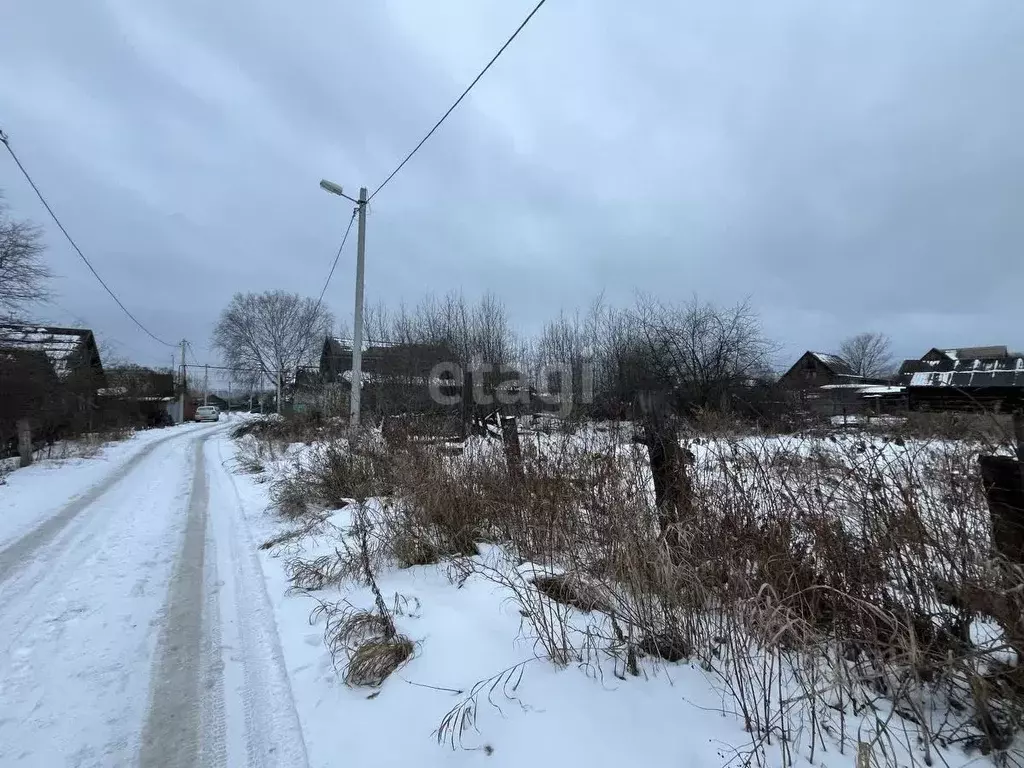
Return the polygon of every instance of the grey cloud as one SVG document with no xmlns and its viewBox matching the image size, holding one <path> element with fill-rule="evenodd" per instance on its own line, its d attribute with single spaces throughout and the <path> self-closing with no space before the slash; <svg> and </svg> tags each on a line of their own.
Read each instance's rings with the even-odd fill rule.
<svg viewBox="0 0 1024 768">
<path fill-rule="evenodd" d="M 833 348 L 845 334 L 872 327 L 892 333 L 902 355 L 936 344 L 1004 343 L 1024 348 L 1015 300 L 1024 286 L 1024 219 L 1018 213 L 1024 185 L 1024 51 L 1024 7 L 996 0 L 888 3 L 639 3 L 552 0 L 418 156 L 371 206 L 367 294 L 393 303 L 416 300 L 426 291 L 498 292 L 521 327 L 531 331 L 560 307 L 584 306 L 599 292 L 623 304 L 641 289 L 669 300 L 693 294 L 728 303 L 749 295 L 785 349 Z M 351 207 L 315 187 L 321 175 L 355 188 L 379 182 L 446 107 L 528 9 L 512 5 L 455 0 L 440 7 L 406 0 L 377 3 L 296 5 L 266 2 L 61 3 L 44 0 L 18 6 L 0 33 L 0 120 L 70 227 L 140 317 L 162 335 L 205 343 L 215 316 L 234 291 L 279 288 L 317 294 Z M 63 274 L 61 305 L 161 361 L 166 353 L 130 328 L 51 231 L 51 257 Z M 351 312 L 351 250 L 327 297 L 337 314 Z M 17 210 L 42 221 L 42 213 L 6 167 L 0 181 Z"/>
</svg>

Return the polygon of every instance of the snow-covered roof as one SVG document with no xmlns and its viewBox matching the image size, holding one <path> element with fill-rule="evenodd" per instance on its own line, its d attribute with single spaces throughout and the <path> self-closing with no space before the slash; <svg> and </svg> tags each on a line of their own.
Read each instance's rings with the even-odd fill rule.
<svg viewBox="0 0 1024 768">
<path fill-rule="evenodd" d="M 111 387 L 99 388 L 96 393 L 99 397 L 118 397 L 126 395 L 128 391 L 127 387 L 121 386 Z"/>
<path fill-rule="evenodd" d="M 900 394 L 906 389 L 901 386 L 873 385 L 875 386 L 867 386 L 862 389 L 861 394 L 868 397 L 875 396 Z"/>
<path fill-rule="evenodd" d="M 6 323 L 0 325 L 0 348 L 13 350 L 41 352 L 47 357 L 56 375 L 62 378 L 70 372 L 73 356 L 87 344 L 92 335 L 91 331 L 83 329 L 74 329 L 35 325 Z"/>
<path fill-rule="evenodd" d="M 827 365 L 838 364 L 843 362 L 839 356 L 828 353 L 812 352 L 813 355 L 819 360 Z"/>
<path fill-rule="evenodd" d="M 853 376 L 858 375 L 848 363 L 841 357 L 837 355 L 829 353 L 813 352 L 812 350 L 811 354 L 834 373 L 838 375 Z"/>
<path fill-rule="evenodd" d="M 959 360 L 948 362 L 938 370 L 914 372 L 909 378 L 908 385 L 912 387 L 949 387 L 953 388 L 1024 387 L 1024 357 L 1012 357 L 989 359 Z"/>
<path fill-rule="evenodd" d="M 990 345 L 983 346 L 956 348 L 949 349 L 943 348 L 937 348 L 937 350 L 952 360 L 960 360 L 984 358 L 993 358 L 1006 357 L 1009 355 L 1008 348 L 1004 345 Z"/>
</svg>

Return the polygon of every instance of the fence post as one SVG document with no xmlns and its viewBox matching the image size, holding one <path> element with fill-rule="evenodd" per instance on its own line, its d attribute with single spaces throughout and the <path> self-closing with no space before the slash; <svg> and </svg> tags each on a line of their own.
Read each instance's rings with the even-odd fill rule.
<svg viewBox="0 0 1024 768">
<path fill-rule="evenodd" d="M 523 479 L 522 455 L 518 429 L 518 419 L 515 415 L 505 416 L 499 409 L 497 416 L 501 429 L 501 433 L 504 450 L 510 475 L 517 479 Z"/>
<path fill-rule="evenodd" d="M 992 526 L 992 543 L 995 551 L 1015 563 L 1024 564 L 1024 487 L 1022 483 L 1021 465 L 1015 457 L 1001 456 L 979 456 L 979 463 Z"/>
<path fill-rule="evenodd" d="M 31 423 L 28 418 L 22 418 L 17 420 L 18 443 L 20 460 L 19 461 L 19 466 L 24 468 L 32 464 L 32 453 L 33 452 Z"/>
<path fill-rule="evenodd" d="M 690 484 L 682 448 L 679 442 L 678 420 L 674 410 L 667 401 L 667 394 L 662 392 L 641 391 L 638 396 L 644 439 L 647 448 L 652 474 L 661 533 L 670 547 L 676 548 L 679 542 L 678 524 L 690 514 L 692 501 Z"/>
</svg>

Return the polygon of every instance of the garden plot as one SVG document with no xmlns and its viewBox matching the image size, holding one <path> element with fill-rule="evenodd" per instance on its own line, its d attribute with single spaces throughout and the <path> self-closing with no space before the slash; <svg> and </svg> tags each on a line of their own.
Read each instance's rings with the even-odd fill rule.
<svg viewBox="0 0 1024 768">
<path fill-rule="evenodd" d="M 257 492 L 295 499 L 305 487 L 306 508 L 286 524 L 268 525 L 266 557 L 276 563 L 280 603 L 282 631 L 303 632 L 298 673 L 317 695 L 308 716 L 323 723 L 321 745 L 337 740 L 328 722 L 357 723 L 344 742 L 373 763 L 463 761 L 481 753 L 499 761 L 585 760 L 601 765 L 636 759 L 715 766 L 734 760 L 779 764 L 849 765 L 859 750 L 882 766 L 1020 760 L 1020 581 L 1007 564 L 990 559 L 984 503 L 976 476 L 977 445 L 946 441 L 886 441 L 876 438 L 705 438 L 689 441 L 689 505 L 670 544 L 662 529 L 642 449 L 621 432 L 589 430 L 572 435 L 523 436 L 524 476 L 511 479 L 498 443 L 473 439 L 458 458 L 419 449 L 389 453 L 381 443 L 353 457 L 342 442 L 288 448 Z M 340 508 L 346 486 L 365 501 Z M 381 737 L 401 722 L 401 738 Z"/>
</svg>

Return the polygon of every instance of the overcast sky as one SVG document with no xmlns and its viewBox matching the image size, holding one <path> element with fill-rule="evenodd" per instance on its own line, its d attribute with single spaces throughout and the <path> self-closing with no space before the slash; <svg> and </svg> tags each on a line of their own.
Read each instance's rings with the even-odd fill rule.
<svg viewBox="0 0 1024 768">
<path fill-rule="evenodd" d="M 875 329 L 891 333 L 900 356 L 918 356 L 931 347 L 999 343 L 1024 348 L 1024 3 L 1008 0 L 834 1 L 550 0 L 443 127 L 370 206 L 366 286 L 368 300 L 415 303 L 427 291 L 497 292 L 520 331 L 533 332 L 561 307 L 585 306 L 602 290 L 611 303 L 628 304 L 639 290 L 672 302 L 692 295 L 726 304 L 750 296 L 786 361 L 806 349 L 833 350 L 848 333 Z M 283 2 L 260 0 L 5 0 L 0 23 L 0 126 L 83 249 L 141 321 L 166 340 L 189 338 L 204 357 L 214 320 L 234 292 L 278 288 L 317 296 L 352 207 L 318 189 L 319 178 L 373 189 L 435 121 L 528 12 L 534 0 L 420 0 Z M 0 184 L 14 213 L 44 224 L 58 296 L 40 316 L 92 328 L 122 354 L 139 362 L 169 364 L 172 351 L 152 342 L 123 317 L 48 221 L 8 156 L 0 157 Z M 351 315 L 354 237 L 326 297 L 333 312 Z"/>
</svg>

